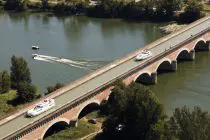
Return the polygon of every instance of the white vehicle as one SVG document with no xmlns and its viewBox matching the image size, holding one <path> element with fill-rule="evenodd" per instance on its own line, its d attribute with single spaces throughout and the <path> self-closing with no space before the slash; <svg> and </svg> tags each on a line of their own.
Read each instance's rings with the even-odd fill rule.
<svg viewBox="0 0 210 140">
<path fill-rule="evenodd" d="M 32 49 L 39 49 L 39 46 L 32 46 Z"/>
<path fill-rule="evenodd" d="M 36 105 L 35 107 L 31 109 L 26 112 L 27 116 L 33 117 L 38 115 L 42 113 L 55 106 L 55 102 L 54 99 L 45 99 L 44 102 L 41 103 Z"/>
<path fill-rule="evenodd" d="M 145 50 L 143 51 L 137 55 L 135 59 L 138 61 L 141 60 L 143 60 L 152 56 L 152 52 L 147 50 Z"/>
</svg>

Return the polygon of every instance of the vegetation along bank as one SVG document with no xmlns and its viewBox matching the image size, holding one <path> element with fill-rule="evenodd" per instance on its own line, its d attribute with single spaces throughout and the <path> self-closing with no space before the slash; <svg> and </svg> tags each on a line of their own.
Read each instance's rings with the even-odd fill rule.
<svg viewBox="0 0 210 140">
<path fill-rule="evenodd" d="M 93 2 L 94 1 L 84 0 L 86 1 L 78 0 L 79 1 L 69 0 L 58 1 L 52 0 L 22 0 L 24 1 L 16 0 L 9 0 L 3 1 L 1 0 L 0 3 L 3 6 L 5 10 L 10 10 L 18 12 L 19 11 L 29 10 L 53 12 L 53 13 L 61 15 L 84 15 L 93 17 L 104 18 L 121 18 L 131 20 L 142 20 L 159 21 L 163 21 L 176 20 L 180 22 L 191 22 L 196 20 L 203 16 L 204 16 L 203 9 L 203 4 L 202 0 L 161 0 L 157 1 L 149 0 L 141 0 L 137 2 L 133 1 L 125 1 L 105 0 L 101 0 Z"/>
</svg>

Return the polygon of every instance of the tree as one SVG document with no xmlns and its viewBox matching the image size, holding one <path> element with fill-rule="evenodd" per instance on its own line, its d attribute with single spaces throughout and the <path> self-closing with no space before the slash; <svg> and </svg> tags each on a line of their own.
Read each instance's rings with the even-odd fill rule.
<svg viewBox="0 0 210 140">
<path fill-rule="evenodd" d="M 19 88 L 18 86 L 17 92 L 18 98 L 22 101 L 20 102 L 25 102 L 23 103 L 33 101 L 36 97 L 36 92 L 37 90 L 35 86 L 24 82 L 20 83 L 19 84 Z"/>
<path fill-rule="evenodd" d="M 11 85 L 10 81 L 10 77 L 7 71 L 2 71 L 4 72 L 0 72 L 0 93 L 4 93 L 9 91 L 10 87 L 10 83 Z"/>
<path fill-rule="evenodd" d="M 174 139 L 185 140 L 208 140 L 210 139 L 210 135 L 209 131 L 210 127 L 210 117 L 208 114 L 208 112 L 202 111 L 200 107 L 195 107 L 193 111 L 189 111 L 191 110 L 185 106 L 182 108 L 176 108 L 174 113 L 173 115 L 167 123 L 166 131 L 167 129 L 168 131 L 167 135 L 169 139 L 176 138 Z"/>
<path fill-rule="evenodd" d="M 42 4 L 42 9 L 47 9 L 49 7 L 48 0 L 41 0 Z"/>
<path fill-rule="evenodd" d="M 203 9 L 203 3 L 202 5 L 201 1 L 197 0 L 188 0 L 187 5 L 185 9 L 185 12 L 192 13 L 200 13 Z"/>
<path fill-rule="evenodd" d="M 46 95 L 64 86 L 66 86 L 62 83 L 58 83 L 60 82 L 56 83 L 56 85 L 54 86 L 48 86 L 47 89 L 47 93 L 44 94 Z"/>
<path fill-rule="evenodd" d="M 163 137 L 164 126 L 164 122 L 165 116 L 163 112 L 163 108 L 151 90 L 139 84 L 133 83 L 127 87 L 125 85 L 121 84 L 116 85 L 111 94 L 108 101 L 109 115 L 106 121 L 102 124 L 103 133 L 111 138 L 118 139 L 141 139 L 145 140 L 154 139 L 159 139 Z M 121 124 L 124 128 L 118 132 L 116 128 Z"/>
<path fill-rule="evenodd" d="M 6 10 L 9 10 L 22 11 L 26 9 L 26 4 L 24 0 L 6 0 L 5 7 Z"/>
<path fill-rule="evenodd" d="M 12 65 L 10 69 L 11 69 L 11 86 L 13 89 L 17 89 L 19 85 L 19 84 L 24 82 L 28 84 L 32 83 L 31 82 L 30 69 L 29 71 L 28 65 L 26 61 L 27 60 L 23 60 L 25 59 L 21 57 L 12 56 L 11 61 Z"/>
<path fill-rule="evenodd" d="M 180 15 L 180 19 L 184 21 L 185 22 L 192 22 L 202 17 L 203 16 L 202 12 L 203 8 L 203 4 L 202 4 L 201 0 L 188 0 L 187 3 L 187 5 L 185 9 L 183 14 Z M 186 20 L 188 21 L 185 21 Z"/>
<path fill-rule="evenodd" d="M 183 0 L 160 0 L 157 4 L 157 17 L 163 16 L 162 17 L 172 18 L 174 16 L 174 12 L 182 9 L 184 5 L 183 2 Z"/>
</svg>

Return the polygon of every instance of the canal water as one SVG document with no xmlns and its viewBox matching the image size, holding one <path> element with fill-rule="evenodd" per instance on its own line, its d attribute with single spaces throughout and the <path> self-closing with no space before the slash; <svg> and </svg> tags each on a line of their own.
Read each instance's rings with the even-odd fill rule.
<svg viewBox="0 0 210 140">
<path fill-rule="evenodd" d="M 164 35 L 160 32 L 159 27 L 165 25 L 166 23 L 131 22 L 118 19 L 99 19 L 84 17 L 57 17 L 49 14 L 33 13 L 0 13 L 0 70 L 9 70 L 11 65 L 10 60 L 12 55 L 24 57 L 27 61 L 30 69 L 33 82 L 42 94 L 46 91 L 46 86 L 53 85 L 58 82 L 69 83 L 116 59 L 121 57 L 143 46 L 156 40 Z M 175 107 L 180 107 L 184 105 L 191 106 L 198 105 L 209 111 L 210 88 L 208 80 L 210 76 L 209 66 L 210 62 L 210 54 L 207 52 L 203 53 L 196 53 L 196 61 L 179 63 L 177 72 L 158 75 L 158 84 L 151 87 L 163 104 L 168 114 L 171 114 Z M 68 64 L 37 60 L 32 59 L 32 54 L 36 54 L 35 53 L 53 58 L 64 58 L 74 62 L 84 62 L 88 65 L 88 69 L 73 66 Z M 32 45 L 36 45 L 40 46 L 40 49 L 36 51 L 31 49 Z"/>
</svg>

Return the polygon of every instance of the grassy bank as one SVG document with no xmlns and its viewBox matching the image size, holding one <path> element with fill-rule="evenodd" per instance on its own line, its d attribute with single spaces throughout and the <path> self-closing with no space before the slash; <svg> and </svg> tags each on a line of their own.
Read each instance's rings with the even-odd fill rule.
<svg viewBox="0 0 210 140">
<path fill-rule="evenodd" d="M 77 127 L 73 127 L 63 130 L 45 138 L 45 140 L 61 140 L 74 139 L 78 139 L 86 137 L 86 138 L 84 139 L 91 139 L 95 136 L 94 132 L 96 132 L 100 130 L 101 129 L 101 125 L 105 118 L 104 116 L 100 116 L 98 111 L 94 111 L 88 114 L 80 120 L 79 119 L 78 125 Z M 91 119 L 96 119 L 97 121 L 97 123 L 95 124 L 90 123 L 87 121 Z M 91 134 L 90 136 L 87 135 Z M 85 136 L 89 136 L 87 137 Z"/>
<path fill-rule="evenodd" d="M 204 12 L 210 13 L 210 4 L 204 4 Z"/>
<path fill-rule="evenodd" d="M 16 92 L 15 90 L 10 90 L 9 92 L 2 94 L 0 94 L 0 119 L 1 119 L 8 115 L 8 114 L 13 112 L 22 107 L 24 106 L 22 105 L 18 105 L 14 106 L 11 104 L 11 100 L 12 101 L 17 97 Z"/>
<path fill-rule="evenodd" d="M 86 122 L 88 121 L 80 120 L 77 127 L 69 128 L 66 129 L 61 131 L 46 138 L 45 140 L 58 140 L 73 139 L 78 139 L 83 137 L 98 130 L 98 128 L 93 124 Z"/>
</svg>

